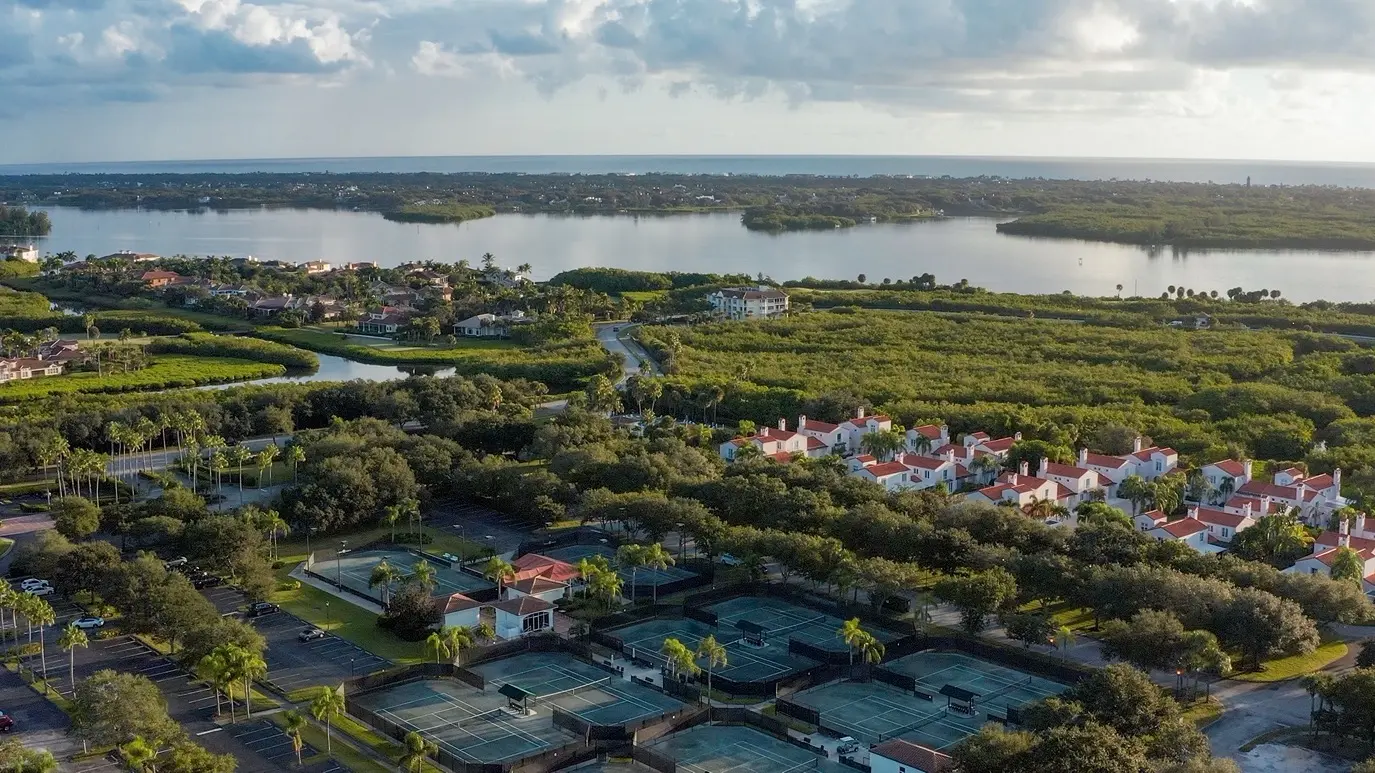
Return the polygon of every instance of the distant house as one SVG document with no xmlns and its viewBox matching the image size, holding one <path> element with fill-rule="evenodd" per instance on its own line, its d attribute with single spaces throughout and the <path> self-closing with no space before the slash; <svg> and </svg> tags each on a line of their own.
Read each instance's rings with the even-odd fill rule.
<svg viewBox="0 0 1375 773">
<path fill-rule="evenodd" d="M 1210 492 L 1215 492 L 1218 498 L 1227 499 L 1252 479 L 1252 460 L 1240 460 L 1228 459 L 1204 465 L 1200 471 L 1208 486 Z"/>
<path fill-rule="evenodd" d="M 1250 479 L 1237 490 L 1237 494 L 1246 497 L 1261 499 L 1287 509 L 1296 508 L 1302 517 L 1310 521 L 1317 521 L 1348 504 L 1346 499 L 1341 496 L 1342 471 L 1338 467 L 1332 473 L 1310 476 L 1295 467 L 1274 473 L 1271 483 Z"/>
<path fill-rule="evenodd" d="M 461 593 L 454 593 L 446 598 L 441 597 L 444 606 L 442 623 L 442 627 L 454 627 L 461 626 L 475 629 L 480 623 L 480 611 L 483 604 Z"/>
<path fill-rule="evenodd" d="M 360 332 L 367 334 L 382 335 L 389 335 L 397 333 L 410 322 L 411 314 L 395 307 L 385 306 L 370 311 L 358 321 L 357 326 Z"/>
<path fill-rule="evenodd" d="M 127 250 L 123 250 L 97 259 L 100 261 L 112 261 L 117 260 L 138 263 L 147 263 L 156 261 L 161 259 L 159 255 L 148 253 L 138 253 Z"/>
<path fill-rule="evenodd" d="M 890 417 L 883 415 L 867 415 L 863 408 L 858 408 L 854 417 L 845 421 L 838 425 L 844 441 L 846 449 L 852 453 L 860 450 L 864 435 L 891 430 L 892 424 Z"/>
<path fill-rule="evenodd" d="M 177 272 L 158 270 L 151 270 L 144 272 L 141 276 L 141 281 L 147 286 L 151 288 L 162 288 L 167 286 L 173 282 L 182 278 Z"/>
<path fill-rule="evenodd" d="M 16 380 L 25 380 L 36 377 L 61 375 L 64 369 L 63 363 L 56 361 L 47 361 L 35 358 L 15 358 L 11 359 L 0 359 L 0 383 Z"/>
<path fill-rule="evenodd" d="M 479 314 L 455 323 L 454 328 L 454 334 L 458 337 L 483 338 L 504 338 L 509 337 L 513 323 L 525 321 L 523 312 L 517 311 L 510 315 L 501 316 L 489 313 Z"/>
<path fill-rule="evenodd" d="M 553 630 L 553 604 L 538 597 L 528 595 L 497 602 L 492 605 L 495 610 L 495 632 L 498 637 L 504 639 L 513 639 L 530 634 Z"/>
<path fill-rule="evenodd" d="M 1213 553 L 1220 552 L 1224 549 L 1209 540 L 1209 526 L 1197 519 L 1197 510 L 1192 510 L 1189 516 L 1173 521 L 1167 522 L 1148 530 L 1146 534 L 1160 541 L 1174 541 L 1183 543 L 1200 553 Z"/>
<path fill-rule="evenodd" d="M 1365 515 L 1357 515 L 1354 530 L 1348 521 L 1343 520 L 1338 531 L 1325 531 L 1315 539 L 1311 554 L 1300 559 L 1292 566 L 1282 571 L 1288 573 L 1317 575 L 1330 577 L 1333 564 L 1340 550 L 1345 548 L 1354 551 L 1362 563 L 1362 588 L 1368 594 L 1375 593 L 1375 535 L 1365 529 Z"/>
<path fill-rule="evenodd" d="M 284 311 L 298 309 L 299 303 L 292 295 L 266 297 L 255 301 L 249 306 L 250 311 L 257 316 L 269 317 L 278 315 Z"/>
<path fill-rule="evenodd" d="M 780 419 L 777 428 L 763 428 L 755 435 L 748 437 L 737 437 L 719 446 L 720 456 L 727 461 L 734 461 L 740 450 L 749 446 L 754 446 L 762 456 L 771 458 L 781 462 L 789 462 L 794 455 L 813 457 L 823 456 L 830 453 L 831 449 L 818 439 L 800 432 L 794 432 L 786 430 L 786 419 Z"/>
<path fill-rule="evenodd" d="M 17 245 L 6 247 L 0 247 L 0 257 L 10 260 L 14 260 L 30 262 L 38 262 L 39 254 L 37 248 L 31 245 Z"/>
<path fill-rule="evenodd" d="M 308 275 L 327 273 L 332 272 L 332 266 L 329 262 L 321 260 L 314 260 L 303 263 L 302 267 Z"/>
<path fill-rule="evenodd" d="M 1074 492 L 1054 481 L 1028 474 L 1028 467 L 1025 462 L 1020 465 L 1018 472 L 1001 474 L 992 484 L 967 495 L 970 501 L 984 501 L 996 504 L 1010 504 L 1019 508 L 1027 508 L 1039 502 L 1049 501 L 1059 506 L 1069 507 L 1075 496 Z"/>
<path fill-rule="evenodd" d="M 789 296 L 780 289 L 765 285 L 754 287 L 723 288 L 708 294 L 707 299 L 714 311 L 730 319 L 770 318 L 780 316 L 789 310 Z"/>
</svg>

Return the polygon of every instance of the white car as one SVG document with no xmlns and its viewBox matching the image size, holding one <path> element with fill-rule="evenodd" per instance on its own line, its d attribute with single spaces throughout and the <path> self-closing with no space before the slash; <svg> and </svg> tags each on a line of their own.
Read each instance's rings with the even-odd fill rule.
<svg viewBox="0 0 1375 773">
<path fill-rule="evenodd" d="M 22 590 L 27 591 L 37 588 L 50 587 L 49 581 L 43 579 L 33 578 L 28 578 L 23 580 L 20 586 Z"/>
<path fill-rule="evenodd" d="M 846 736 L 839 739 L 837 746 L 837 755 L 848 755 L 856 753 L 860 747 L 857 740 L 850 736 Z"/>
<path fill-rule="evenodd" d="M 55 592 L 55 589 L 49 585 L 43 585 L 24 589 L 24 593 L 33 596 L 44 596 L 49 595 Z"/>
<path fill-rule="evenodd" d="M 97 616 L 85 616 L 72 621 L 70 624 L 79 629 L 86 630 L 103 628 L 105 624 L 104 618 Z"/>
<path fill-rule="evenodd" d="M 729 553 L 725 553 L 720 556 L 720 562 L 724 565 L 733 567 L 741 565 L 743 562 L 738 558 Z"/>
</svg>

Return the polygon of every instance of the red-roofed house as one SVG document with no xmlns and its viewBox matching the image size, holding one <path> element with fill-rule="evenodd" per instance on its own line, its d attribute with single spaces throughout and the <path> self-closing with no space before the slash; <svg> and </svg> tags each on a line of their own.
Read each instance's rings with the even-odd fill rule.
<svg viewBox="0 0 1375 773">
<path fill-rule="evenodd" d="M 165 287 L 182 277 L 178 273 L 170 271 L 158 270 L 145 271 L 141 276 L 141 281 L 150 288 L 160 288 Z"/>
<path fill-rule="evenodd" d="M 545 556 L 533 553 L 529 553 L 513 560 L 512 565 L 514 572 L 511 581 L 519 581 L 537 577 L 565 584 L 571 584 L 580 579 L 579 570 L 573 564 Z"/>
<path fill-rule="evenodd" d="M 552 603 L 568 595 L 569 586 L 563 582 L 559 582 L 543 577 L 537 576 L 506 583 L 505 587 L 507 598 L 512 599 L 528 596 L 539 598 Z"/>
<path fill-rule="evenodd" d="M 1228 543 L 1234 538 L 1236 534 L 1256 524 L 1256 519 L 1247 508 L 1241 513 L 1234 513 L 1208 508 L 1190 507 L 1190 517 L 1196 519 L 1208 527 L 1208 533 L 1213 542 Z"/>
<path fill-rule="evenodd" d="M 1106 497 L 1105 478 L 1095 471 L 1080 466 L 1052 463 L 1043 457 L 1037 475 L 1041 478 L 1054 481 L 1071 491 L 1073 495 L 1068 506 L 1072 509 L 1083 502 L 1092 500 L 1099 493 Z"/>
<path fill-rule="evenodd" d="M 528 634 L 551 630 L 553 626 L 553 604 L 534 596 L 523 596 L 494 603 L 496 625 L 495 630 L 497 636 L 503 639 L 514 639 Z"/>
<path fill-rule="evenodd" d="M 958 489 L 961 478 L 967 476 L 967 471 L 960 473 L 964 468 L 955 461 L 952 453 L 945 458 L 937 459 L 910 453 L 900 455 L 895 459 L 910 471 L 911 488 L 922 489 L 932 488 L 944 484 L 947 490 L 952 492 Z"/>
<path fill-rule="evenodd" d="M 1204 465 L 1200 471 L 1210 490 L 1217 493 L 1212 497 L 1215 501 L 1224 501 L 1250 481 L 1252 476 L 1252 460 L 1239 460 L 1228 459 Z"/>
<path fill-rule="evenodd" d="M 869 767 L 873 773 L 944 773 L 954 768 L 953 758 L 937 750 L 895 737 L 869 748 Z"/>
<path fill-rule="evenodd" d="M 1294 565 L 1284 570 L 1286 573 L 1320 575 L 1330 577 L 1332 566 L 1340 548 L 1348 548 L 1354 551 L 1364 563 L 1362 588 L 1368 594 L 1375 592 L 1375 539 L 1352 535 L 1348 522 L 1343 521 L 1338 532 L 1327 531 L 1320 535 L 1314 542 L 1312 553 L 1296 561 Z M 1364 521 L 1364 516 L 1358 516 L 1360 521 Z"/>
<path fill-rule="evenodd" d="M 828 453 L 844 453 L 847 449 L 847 442 L 848 434 L 842 430 L 840 425 L 823 422 L 800 415 L 797 422 L 798 432 L 814 439 L 823 444 Z"/>
<path fill-rule="evenodd" d="M 812 457 L 823 456 L 830 453 L 830 449 L 819 441 L 808 435 L 786 430 L 786 419 L 780 419 L 778 429 L 764 427 L 756 435 L 749 437 L 738 437 L 720 445 L 720 455 L 727 461 L 733 461 L 741 448 L 754 445 L 763 456 L 779 458 L 783 455 L 790 459 L 793 453 Z"/>
<path fill-rule="evenodd" d="M 442 623 L 443 627 L 462 626 L 476 629 L 480 622 L 480 609 L 483 604 L 460 593 L 454 593 L 446 598 L 441 597 L 444 605 Z"/>
<path fill-rule="evenodd" d="M 928 453 L 937 448 L 950 444 L 949 427 L 945 425 L 924 425 L 907 430 L 906 435 L 908 449 L 921 453 Z"/>
<path fill-rule="evenodd" d="M 1254 480 L 1248 481 L 1236 492 L 1242 496 L 1260 499 L 1266 498 L 1286 508 L 1298 508 L 1302 517 L 1311 522 L 1322 519 L 1334 511 L 1347 505 L 1347 501 L 1341 496 L 1341 469 L 1335 469 L 1333 473 L 1307 477 L 1299 470 L 1291 468 L 1275 474 L 1271 483 Z"/>
<path fill-rule="evenodd" d="M 1133 519 L 1134 522 L 1141 531 L 1148 532 L 1153 529 L 1162 526 L 1168 522 L 1168 516 L 1160 510 L 1152 510 L 1136 515 Z"/>
<path fill-rule="evenodd" d="M 397 333 L 410 322 L 411 313 L 394 306 L 383 306 L 370 311 L 357 322 L 357 326 L 360 332 L 367 334 L 382 335 L 388 335 Z"/>
<path fill-rule="evenodd" d="M 969 501 L 986 501 L 995 504 L 1012 504 L 1020 508 L 1025 508 L 1039 501 L 1049 500 L 1066 507 L 1074 494 L 1062 485 L 1053 481 L 1032 476 L 1027 473 L 1027 467 L 1024 462 L 1017 473 L 1005 473 L 997 478 L 995 483 L 968 495 Z"/>
<path fill-rule="evenodd" d="M 1142 439 L 1138 436 L 1135 440 L 1133 453 L 1125 457 L 1134 468 L 1134 473 L 1147 481 L 1153 481 L 1173 471 L 1178 466 L 1178 454 L 1174 449 L 1157 447 L 1142 448 Z"/>
<path fill-rule="evenodd" d="M 1162 541 L 1171 540 L 1181 542 L 1201 553 L 1211 553 L 1220 552 L 1221 548 L 1212 544 L 1208 538 L 1209 529 L 1208 525 L 1198 520 L 1194 510 L 1188 517 L 1165 523 L 1146 532 L 1150 536 Z"/>
<path fill-rule="evenodd" d="M 868 434 L 891 430 L 892 426 L 891 420 L 888 416 L 880 415 L 866 415 L 865 410 L 861 408 L 857 410 L 856 417 L 847 420 L 839 425 L 844 437 L 846 449 L 851 453 L 858 451 L 863 437 Z"/>
<path fill-rule="evenodd" d="M 866 466 L 862 466 L 852 472 L 853 476 L 882 485 L 889 491 L 896 491 L 911 487 L 910 472 L 907 466 L 899 462 L 879 462 Z"/>
</svg>

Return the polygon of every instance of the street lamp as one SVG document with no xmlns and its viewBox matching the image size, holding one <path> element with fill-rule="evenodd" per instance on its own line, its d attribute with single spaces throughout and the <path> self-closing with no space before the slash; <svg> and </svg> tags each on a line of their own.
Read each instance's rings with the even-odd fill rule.
<svg viewBox="0 0 1375 773">
<path fill-rule="evenodd" d="M 679 521 L 676 525 L 678 530 L 677 534 L 679 541 L 680 554 L 679 559 L 681 562 L 685 557 L 685 539 L 683 531 L 685 524 Z"/>
<path fill-rule="evenodd" d="M 327 617 L 327 628 L 332 630 L 332 616 L 330 610 L 330 603 L 327 599 L 324 603 L 325 603 L 325 609 Z"/>
<path fill-rule="evenodd" d="M 340 546 L 336 553 L 336 586 L 342 589 L 341 576 L 341 558 L 343 553 L 347 551 L 347 541 L 341 541 Z"/>
</svg>

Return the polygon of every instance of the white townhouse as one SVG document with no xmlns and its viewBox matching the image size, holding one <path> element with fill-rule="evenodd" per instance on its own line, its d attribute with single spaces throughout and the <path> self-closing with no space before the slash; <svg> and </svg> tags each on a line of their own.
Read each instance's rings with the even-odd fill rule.
<svg viewBox="0 0 1375 773">
<path fill-rule="evenodd" d="M 1133 521 L 1138 528 L 1144 532 L 1148 532 L 1154 529 L 1162 526 L 1168 522 L 1168 516 L 1162 511 L 1156 509 L 1141 513 L 1133 517 Z"/>
<path fill-rule="evenodd" d="M 822 443 L 833 453 L 845 453 L 848 449 L 848 434 L 842 430 L 840 425 L 823 422 L 802 415 L 798 417 L 797 431 Z"/>
<path fill-rule="evenodd" d="M 1221 552 L 1222 548 L 1211 543 L 1209 539 L 1209 529 L 1208 525 L 1193 517 L 1187 517 L 1164 523 L 1148 530 L 1146 534 L 1160 541 L 1176 541 L 1187 545 L 1200 553 L 1212 553 Z"/>
<path fill-rule="evenodd" d="M 992 484 L 968 495 L 968 501 L 985 501 L 995 504 L 1012 504 L 1022 509 L 1040 501 L 1050 501 L 1068 508 L 1073 495 L 1068 489 L 1054 481 L 1028 475 L 1027 466 L 1024 462 L 1016 473 L 1004 473 Z"/>
<path fill-rule="evenodd" d="M 933 450 L 950 444 L 949 427 L 945 425 L 923 425 L 907 430 L 906 434 L 908 450 L 915 451 L 924 448 L 924 452 L 929 454 Z"/>
<path fill-rule="evenodd" d="M 778 428 L 763 428 L 756 435 L 749 437 L 737 437 L 721 445 L 718 450 L 722 458 L 729 462 L 734 461 L 739 450 L 751 445 L 759 449 L 761 455 L 783 462 L 790 461 L 794 454 L 816 457 L 827 455 L 832 451 L 820 441 L 807 435 L 786 430 L 786 419 L 780 419 Z"/>
<path fill-rule="evenodd" d="M 911 487 L 917 489 L 933 488 L 943 484 L 949 492 L 957 491 L 962 482 L 970 475 L 967 468 L 955 461 L 953 452 L 944 458 L 933 458 L 910 453 L 899 455 L 895 460 L 909 470 Z"/>
<path fill-rule="evenodd" d="M 882 485 L 888 491 L 897 491 L 912 488 L 909 467 L 899 462 L 875 462 L 857 467 L 851 472 L 852 476 Z"/>
<path fill-rule="evenodd" d="M 1296 561 L 1294 565 L 1282 571 L 1287 573 L 1331 576 L 1332 566 L 1340 548 L 1348 548 L 1354 551 L 1363 563 L 1362 589 L 1368 594 L 1375 592 L 1375 539 L 1360 534 L 1371 534 L 1364 531 L 1364 514 L 1357 516 L 1357 523 L 1354 530 L 1344 519 L 1338 532 L 1324 531 L 1315 541 L 1310 554 Z"/>
<path fill-rule="evenodd" d="M 714 311 L 730 319 L 770 318 L 780 316 L 789 310 L 789 295 L 778 288 L 766 285 L 760 285 L 755 287 L 745 287 L 723 288 L 709 294 L 707 299 Z"/>
<path fill-rule="evenodd" d="M 883 415 L 866 415 L 865 409 L 861 408 L 856 411 L 856 416 L 843 422 L 838 426 L 844 440 L 846 449 L 851 453 L 859 451 L 863 437 L 868 434 L 892 430 L 892 423 L 890 417 Z"/>
<path fill-rule="evenodd" d="M 1069 506 L 1073 508 L 1086 501 L 1090 501 L 1099 493 L 1106 498 L 1107 480 L 1099 473 L 1082 466 L 1054 463 L 1042 458 L 1037 477 L 1056 482 L 1071 492 L 1071 502 Z"/>
<path fill-rule="evenodd" d="M 1142 440 L 1139 436 L 1135 439 L 1133 452 L 1124 458 L 1132 465 L 1134 474 L 1148 481 L 1153 481 L 1173 471 L 1178 465 L 1178 454 L 1173 448 L 1152 446 L 1148 448 L 1142 448 Z"/>
<path fill-rule="evenodd" d="M 1221 498 L 1226 499 L 1239 490 L 1252 479 L 1252 461 L 1228 459 L 1204 465 L 1199 469 L 1211 492 L 1218 492 Z"/>
<path fill-rule="evenodd" d="M 1240 513 L 1209 508 L 1189 507 L 1189 516 L 1208 526 L 1208 535 L 1212 543 L 1226 545 L 1239 533 L 1256 524 L 1257 518 L 1246 504 Z"/>
<path fill-rule="evenodd" d="M 1348 504 L 1340 494 L 1342 473 L 1339 467 L 1330 474 L 1308 476 L 1296 468 L 1290 468 L 1274 474 L 1272 482 L 1249 480 L 1236 491 L 1240 496 L 1258 499 L 1268 498 L 1270 502 L 1287 509 L 1297 508 L 1304 519 L 1310 522 L 1317 521 Z"/>
</svg>

